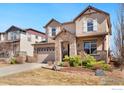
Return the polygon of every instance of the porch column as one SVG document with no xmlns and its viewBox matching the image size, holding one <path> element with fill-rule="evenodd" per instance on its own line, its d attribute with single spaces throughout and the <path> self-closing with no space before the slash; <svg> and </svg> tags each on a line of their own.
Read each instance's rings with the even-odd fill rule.
<svg viewBox="0 0 124 93">
<path fill-rule="evenodd" d="M 73 41 L 70 41 L 70 56 L 78 55 L 77 54 L 77 50 L 76 43 L 76 39 L 73 39 Z"/>
<path fill-rule="evenodd" d="M 55 47 L 55 62 L 58 62 L 56 63 L 61 62 L 61 42 L 57 41 L 56 40 Z"/>
</svg>

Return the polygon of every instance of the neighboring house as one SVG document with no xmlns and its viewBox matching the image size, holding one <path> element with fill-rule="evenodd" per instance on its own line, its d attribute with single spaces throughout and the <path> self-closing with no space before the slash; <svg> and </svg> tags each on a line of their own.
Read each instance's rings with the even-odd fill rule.
<svg viewBox="0 0 124 93">
<path fill-rule="evenodd" d="M 72 21 L 63 23 L 56 21 L 58 20 L 53 19 L 48 22 L 44 27 L 46 29 L 47 41 L 48 42 L 34 44 L 34 49 L 35 49 L 34 53 L 38 55 L 38 62 L 50 61 L 61 62 L 63 59 L 65 55 L 71 56 L 76 55 L 77 55 L 82 51 L 83 51 L 93 56 L 98 60 L 105 60 L 107 63 L 109 59 L 109 40 L 111 33 L 111 28 L 110 17 L 109 13 L 103 11 L 98 9 L 91 6 L 89 6 L 85 9 L 76 17 Z"/>
<path fill-rule="evenodd" d="M 4 57 L 4 55 L 9 57 L 12 56 L 16 55 L 17 54 L 21 55 L 22 54 L 30 56 L 33 56 L 33 53 L 34 49 L 32 45 L 32 44 L 44 41 L 46 38 L 46 37 L 45 33 L 41 32 L 38 31 L 30 28 L 28 29 L 22 29 L 18 27 L 14 26 L 11 26 L 9 29 L 2 33 L 0 33 L 0 56 L 3 57 Z"/>
</svg>

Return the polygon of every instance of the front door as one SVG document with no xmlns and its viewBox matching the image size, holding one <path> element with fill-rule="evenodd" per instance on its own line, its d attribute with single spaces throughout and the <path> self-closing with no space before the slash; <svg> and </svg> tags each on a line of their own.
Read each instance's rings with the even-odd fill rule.
<svg viewBox="0 0 124 93">
<path fill-rule="evenodd" d="M 62 42 L 61 46 L 62 56 L 62 61 L 63 59 L 66 55 L 69 56 L 69 42 L 67 41 L 63 42 Z"/>
</svg>

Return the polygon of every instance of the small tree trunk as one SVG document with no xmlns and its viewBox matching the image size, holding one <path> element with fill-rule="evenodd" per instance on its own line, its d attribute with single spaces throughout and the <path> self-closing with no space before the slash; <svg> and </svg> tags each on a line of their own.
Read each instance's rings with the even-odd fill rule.
<svg viewBox="0 0 124 93">
<path fill-rule="evenodd" d="M 122 57 L 120 61 L 121 61 L 120 71 L 123 71 L 123 58 Z"/>
</svg>

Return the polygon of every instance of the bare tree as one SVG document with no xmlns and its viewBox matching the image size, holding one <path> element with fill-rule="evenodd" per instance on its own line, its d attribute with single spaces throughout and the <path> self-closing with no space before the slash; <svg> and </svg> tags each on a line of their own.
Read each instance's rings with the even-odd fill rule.
<svg viewBox="0 0 124 93">
<path fill-rule="evenodd" d="M 120 68 L 122 72 L 123 69 L 123 67 L 124 61 L 123 63 L 124 59 L 123 61 L 124 56 L 123 45 L 123 41 L 124 37 L 123 39 L 124 33 L 124 4 L 119 4 L 119 10 L 117 12 L 117 19 L 115 20 L 117 20 L 114 24 L 114 47 L 113 51 L 114 55 L 118 60 L 121 65 L 120 67 L 122 68 Z"/>
</svg>

